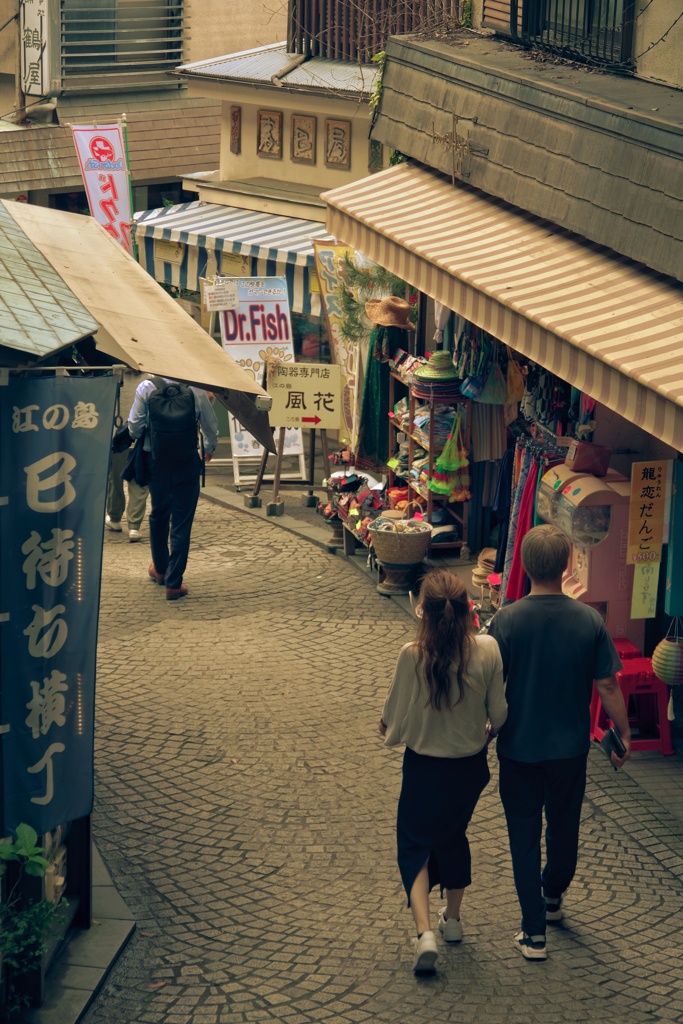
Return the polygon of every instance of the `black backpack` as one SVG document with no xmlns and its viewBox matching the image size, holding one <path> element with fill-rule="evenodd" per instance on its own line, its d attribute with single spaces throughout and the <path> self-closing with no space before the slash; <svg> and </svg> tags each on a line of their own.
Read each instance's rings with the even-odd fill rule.
<svg viewBox="0 0 683 1024">
<path fill-rule="evenodd" d="M 197 419 L 194 395 L 187 385 L 176 382 L 168 382 L 159 377 L 152 377 L 156 390 L 149 394 L 147 402 L 152 461 L 166 463 L 175 463 L 199 458 L 198 453 Z"/>
</svg>

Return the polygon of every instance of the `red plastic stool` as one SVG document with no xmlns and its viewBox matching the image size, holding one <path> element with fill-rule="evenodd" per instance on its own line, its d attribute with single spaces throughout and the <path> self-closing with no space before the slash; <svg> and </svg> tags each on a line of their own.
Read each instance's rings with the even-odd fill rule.
<svg viewBox="0 0 683 1024">
<path fill-rule="evenodd" d="M 653 730 L 659 734 L 651 738 L 632 738 L 632 750 L 661 750 L 664 755 L 674 754 L 674 750 L 671 739 L 671 727 L 667 716 L 669 695 L 667 685 L 659 680 L 653 673 L 651 659 L 647 658 L 628 658 L 623 669 L 615 674 L 629 712 L 629 720 L 634 730 L 642 733 Z M 602 739 L 606 730 L 611 724 L 598 696 L 596 708 L 591 724 L 591 736 L 598 741 Z"/>
<path fill-rule="evenodd" d="M 626 638 L 612 638 L 615 648 L 620 659 L 623 662 L 637 658 L 642 658 L 642 651 L 632 642 Z M 591 736 L 595 738 L 592 731 L 599 711 L 600 701 L 595 685 L 593 685 L 590 708 Z"/>
</svg>

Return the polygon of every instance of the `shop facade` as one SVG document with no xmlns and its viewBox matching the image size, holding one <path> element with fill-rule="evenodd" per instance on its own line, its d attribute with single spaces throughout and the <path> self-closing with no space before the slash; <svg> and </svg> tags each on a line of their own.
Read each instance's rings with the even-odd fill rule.
<svg viewBox="0 0 683 1024">
<path fill-rule="evenodd" d="M 316 270 L 313 241 L 331 241 L 324 224 L 325 206 L 319 195 L 326 188 L 352 181 L 382 166 L 383 146 L 368 143 L 370 112 L 368 102 L 378 76 L 377 66 L 290 54 L 285 44 L 277 44 L 185 65 L 176 70 L 194 101 L 221 104 L 220 153 L 209 171 L 200 165 L 183 175 L 183 188 L 195 192 L 198 201 L 161 210 L 149 210 L 138 218 L 137 232 L 141 262 L 156 280 L 177 289 L 195 305 L 198 317 L 200 280 L 217 275 L 286 277 L 298 358 L 330 359 Z"/>
<path fill-rule="evenodd" d="M 680 572 L 680 522 L 673 507 L 667 554 L 646 611 L 631 602 L 643 576 L 625 561 L 633 463 L 658 465 L 677 476 L 683 450 L 683 365 L 679 357 L 683 308 L 680 207 L 676 195 L 681 163 L 674 121 L 683 93 L 634 80 L 617 83 L 608 114 L 604 97 L 569 95 L 567 88 L 522 78 L 511 57 L 504 66 L 483 58 L 494 44 L 475 39 L 468 49 L 394 38 L 388 44 L 382 104 L 372 135 L 412 159 L 378 175 L 326 194 L 329 230 L 337 239 L 394 274 L 437 305 L 430 316 L 444 336 L 426 332 L 426 348 L 448 348 L 463 390 L 489 385 L 494 366 L 504 386 L 496 403 L 462 395 L 471 424 L 469 534 L 472 551 L 487 547 L 485 580 L 495 562 L 501 601 L 524 596 L 524 583 L 513 560 L 517 528 L 558 517 L 558 502 L 539 500 L 542 482 L 552 470 L 563 501 L 560 523 L 573 538 L 574 558 L 565 589 L 604 612 L 613 635 L 630 643 L 639 654 L 650 655 L 682 608 L 680 595 L 671 582 Z M 634 96 L 661 109 L 657 123 L 643 111 L 628 113 Z M 510 409 L 510 368 L 523 376 L 516 409 Z M 568 445 L 580 450 L 575 476 Z M 631 176 L 618 197 L 615 179 Z M 604 448 L 609 467 L 594 462 Z M 488 363 L 476 365 L 482 350 L 489 353 Z M 582 74 L 568 66 L 567 76 Z"/>
</svg>

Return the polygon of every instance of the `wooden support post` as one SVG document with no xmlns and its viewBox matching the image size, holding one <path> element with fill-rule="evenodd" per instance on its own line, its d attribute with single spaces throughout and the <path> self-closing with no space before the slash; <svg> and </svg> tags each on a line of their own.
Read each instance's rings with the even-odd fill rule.
<svg viewBox="0 0 683 1024">
<path fill-rule="evenodd" d="M 315 477 L 315 448 L 316 432 L 314 428 L 309 431 L 309 467 L 308 480 L 309 488 L 307 494 L 301 495 L 301 504 L 306 507 L 315 507 L 317 500 L 313 492 Z"/>
<path fill-rule="evenodd" d="M 268 449 L 264 448 L 252 493 L 244 496 L 244 505 L 248 508 L 262 508 L 262 500 L 259 496 L 260 489 L 262 485 L 269 455 Z"/>
<path fill-rule="evenodd" d="M 280 516 L 284 514 L 284 501 L 279 501 L 279 495 L 280 481 L 284 451 L 285 439 L 285 430 L 281 428 L 278 440 L 275 470 L 274 472 L 272 500 L 266 504 L 266 514 L 270 516 Z"/>
</svg>

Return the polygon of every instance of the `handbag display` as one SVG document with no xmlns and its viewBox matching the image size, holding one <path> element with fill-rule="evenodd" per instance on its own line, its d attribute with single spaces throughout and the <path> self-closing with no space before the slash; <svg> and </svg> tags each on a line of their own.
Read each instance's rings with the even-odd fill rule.
<svg viewBox="0 0 683 1024">
<path fill-rule="evenodd" d="M 507 401 L 508 389 L 507 383 L 500 366 L 496 359 L 491 365 L 483 387 L 478 396 L 472 396 L 474 400 L 481 403 L 497 405 L 505 405 Z"/>
</svg>

